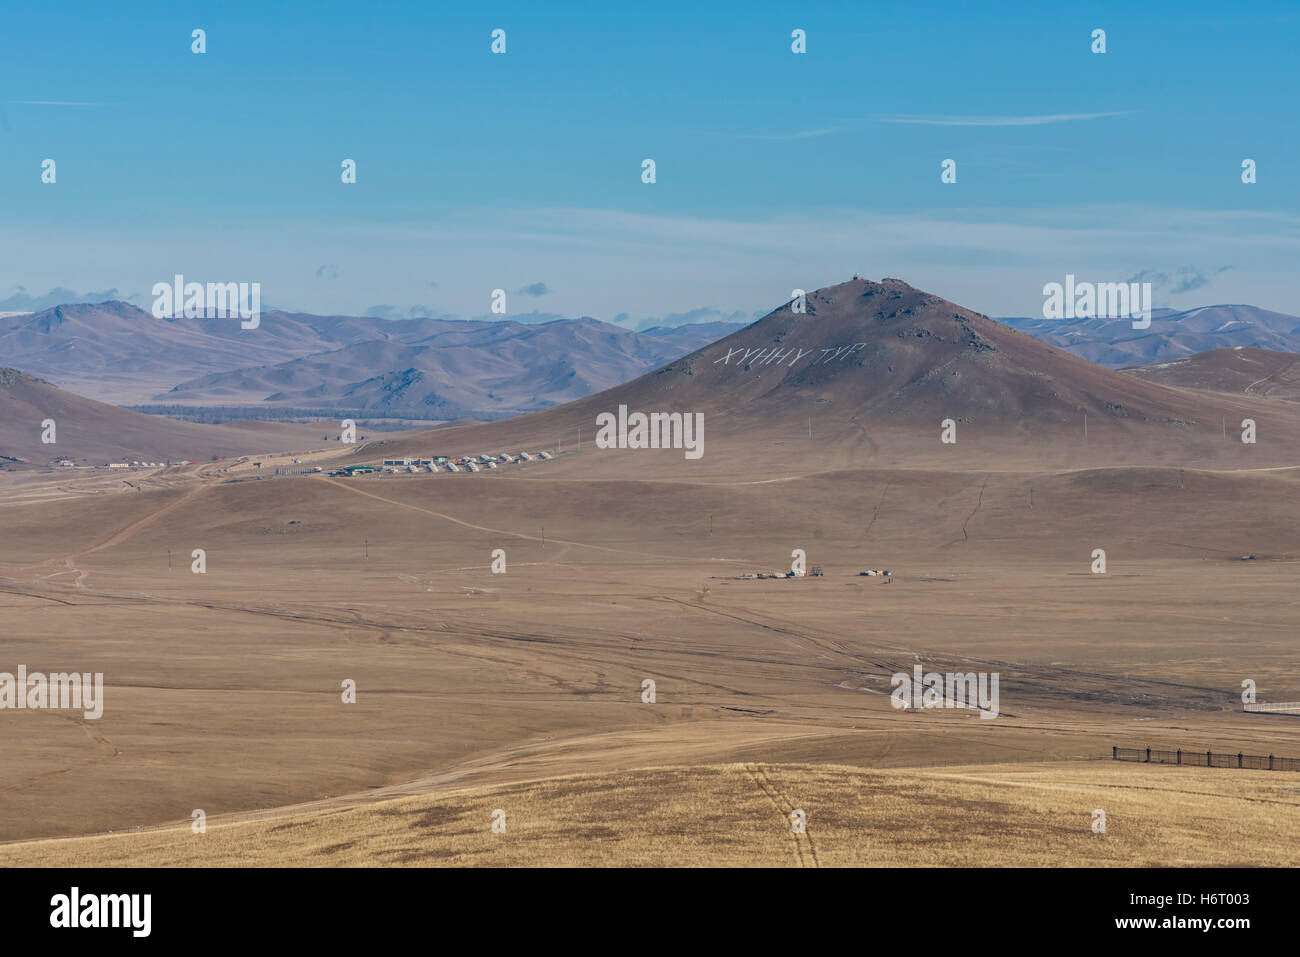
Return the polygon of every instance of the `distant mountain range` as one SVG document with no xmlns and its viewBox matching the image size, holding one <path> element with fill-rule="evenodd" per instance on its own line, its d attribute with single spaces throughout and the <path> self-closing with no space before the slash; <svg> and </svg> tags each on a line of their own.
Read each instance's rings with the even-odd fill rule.
<svg viewBox="0 0 1300 957">
<path fill-rule="evenodd" d="M 236 405 L 362 409 L 427 418 L 496 418 L 545 408 L 608 388 L 697 349 L 743 326 L 739 323 L 715 322 L 635 332 L 590 318 L 534 323 L 419 318 L 404 320 L 265 312 L 257 329 L 242 330 L 237 320 L 161 319 L 130 304 L 114 302 L 57 306 L 37 313 L 0 317 L 0 361 L 85 396 L 113 404 Z"/>
<path fill-rule="evenodd" d="M 238 320 L 161 319 L 126 302 L 61 305 L 34 313 L 0 316 L 0 362 L 97 401 L 148 408 L 254 407 L 281 417 L 279 410 L 346 411 L 415 418 L 495 420 L 564 404 L 627 382 L 745 328 L 747 323 L 722 321 L 649 328 L 638 332 L 590 318 L 534 322 L 322 316 L 280 311 L 264 312 L 258 329 L 242 329 Z M 1300 353 L 1300 318 L 1245 305 L 1218 305 L 1183 311 L 1155 310 L 1149 330 L 1134 330 L 1126 320 L 1006 318 L 997 321 L 1094 363 L 1114 369 L 1164 363 L 1214 349 L 1241 347 Z"/>
<path fill-rule="evenodd" d="M 389 412 L 421 412 L 426 417 L 496 419 L 546 408 L 599 392 L 717 339 L 717 330 L 702 331 L 689 326 L 663 331 L 657 336 L 631 332 L 593 319 L 555 321 L 536 326 L 505 322 L 442 322 L 443 328 L 410 342 L 369 341 L 277 364 L 203 376 L 178 385 L 155 401 L 186 405 L 270 404 L 291 407 L 358 409 Z"/>
<path fill-rule="evenodd" d="M 240 330 L 238 322 L 164 323 L 127 306 L 65 307 L 23 318 L 3 333 L 38 357 L 89 374 L 142 368 L 155 375 L 186 362 L 245 362 L 243 367 L 193 378 L 165 394 L 175 402 L 253 403 L 260 407 L 375 409 L 426 408 L 439 421 L 464 417 L 505 419 L 374 438 L 356 449 L 357 459 L 389 454 L 427 454 L 431 448 L 506 448 L 591 437 L 602 413 L 660 410 L 707 417 L 710 455 L 739 455 L 760 471 L 766 457 L 795 455 L 827 467 L 902 462 L 918 468 L 957 460 L 967 466 L 1032 461 L 1059 468 L 1074 463 L 1220 464 L 1231 467 L 1285 464 L 1300 441 L 1300 405 L 1282 400 L 1296 387 L 1294 354 L 1246 348 L 1157 363 L 1144 369 L 1113 371 L 894 278 L 875 283 L 858 278 L 808 293 L 803 313 L 788 304 L 714 342 L 714 329 L 694 333 L 706 343 L 691 350 L 686 338 L 647 336 L 588 319 L 528 325 L 512 322 L 397 321 L 263 314 L 261 330 Z M 211 426 L 147 416 L 85 398 L 23 373 L 0 370 L 0 454 L 41 464 L 55 456 L 91 463 L 104 457 L 209 459 L 213 454 L 295 447 L 288 423 Z M 331 339 L 370 338 L 278 363 L 249 368 L 262 332 L 280 348 L 309 348 Z M 1264 440 L 1257 446 L 1227 441 L 1227 423 L 1255 419 Z M 682 452 L 641 457 L 645 475 L 676 475 Z M 1259 324 L 1221 316 L 1218 333 L 1259 331 Z M 58 423 L 58 445 L 40 442 L 46 418 Z M 312 425 L 296 441 L 326 442 L 324 425 Z M 583 460 L 583 469 L 612 467 L 604 454 Z M 397 331 L 421 334 L 413 342 L 373 337 Z M 960 429 L 960 442 L 943 440 L 941 430 Z M 197 342 L 210 345 L 212 356 L 193 355 Z"/>
<path fill-rule="evenodd" d="M 1245 347 L 1300 353 L 1300 318 L 1247 305 L 1216 305 L 1181 311 L 1162 309 L 1152 310 L 1151 326 L 1144 330 L 1134 330 L 1129 320 L 1101 319 L 1054 320 L 1020 317 L 1002 318 L 998 321 L 1086 359 L 1111 368 L 1121 368 L 1171 360 L 1214 349 Z"/>
</svg>

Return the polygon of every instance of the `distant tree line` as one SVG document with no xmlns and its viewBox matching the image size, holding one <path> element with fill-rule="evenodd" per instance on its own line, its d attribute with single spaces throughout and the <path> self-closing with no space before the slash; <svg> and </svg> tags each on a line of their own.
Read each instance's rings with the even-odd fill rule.
<svg viewBox="0 0 1300 957">
<path fill-rule="evenodd" d="M 186 421 L 207 424 L 219 424 L 239 420 L 305 423 L 323 419 L 337 422 L 346 418 L 354 419 L 360 425 L 379 430 L 404 428 L 406 422 L 447 421 L 446 415 L 433 416 L 428 414 L 420 414 L 420 410 L 322 409 L 275 407 L 154 405 L 133 405 L 124 407 L 134 411 Z"/>
</svg>

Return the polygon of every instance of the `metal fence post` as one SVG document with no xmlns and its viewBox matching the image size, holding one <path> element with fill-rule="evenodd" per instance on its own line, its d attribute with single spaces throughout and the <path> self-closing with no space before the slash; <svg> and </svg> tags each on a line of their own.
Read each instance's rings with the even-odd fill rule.
<svg viewBox="0 0 1300 957">
<path fill-rule="evenodd" d="M 1118 751 L 1117 746 L 1112 746 L 1112 760 L 1118 760 L 1117 750 Z"/>
<path fill-rule="evenodd" d="M 1243 756 L 1240 751 L 1238 754 L 1238 768 L 1243 768 Z"/>
<path fill-rule="evenodd" d="M 1207 750 L 1207 767 L 1212 767 L 1212 752 Z"/>
<path fill-rule="evenodd" d="M 1146 747 L 1146 762 L 1149 763 L 1151 759 L 1151 751 L 1150 747 Z"/>
<path fill-rule="evenodd" d="M 1177 764 L 1181 765 L 1181 750 L 1180 748 L 1177 752 Z"/>
<path fill-rule="evenodd" d="M 1268 769 L 1273 771 L 1274 767 L 1274 757 L 1271 753 L 1269 756 L 1269 764 Z"/>
</svg>

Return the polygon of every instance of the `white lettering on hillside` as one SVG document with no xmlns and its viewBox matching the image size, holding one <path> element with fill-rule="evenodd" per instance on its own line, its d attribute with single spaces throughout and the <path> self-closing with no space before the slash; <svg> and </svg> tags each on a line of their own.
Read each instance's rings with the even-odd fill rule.
<svg viewBox="0 0 1300 957">
<path fill-rule="evenodd" d="M 743 369 L 755 365 L 768 366 L 772 364 L 789 368 L 805 357 L 812 357 L 812 365 L 824 364 L 835 361 L 842 361 L 856 353 L 865 347 L 865 341 L 831 348 L 805 350 L 801 348 L 792 347 L 782 352 L 779 347 L 739 348 L 728 347 L 725 354 L 713 360 L 713 364 L 731 365 L 732 359 L 736 359 L 736 365 Z"/>
</svg>

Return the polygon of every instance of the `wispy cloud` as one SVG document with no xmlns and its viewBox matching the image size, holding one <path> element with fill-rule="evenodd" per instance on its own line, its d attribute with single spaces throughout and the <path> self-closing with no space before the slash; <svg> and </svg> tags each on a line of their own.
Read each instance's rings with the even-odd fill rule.
<svg viewBox="0 0 1300 957">
<path fill-rule="evenodd" d="M 11 105 L 54 106 L 87 107 L 95 107 L 114 106 L 119 104 L 111 102 L 67 101 L 45 101 L 12 100 L 8 101 Z"/>
<path fill-rule="evenodd" d="M 812 290 L 860 272 L 870 277 L 893 276 L 988 315 L 1019 316 L 1041 313 L 1043 284 L 1071 273 L 1096 281 L 1118 280 L 1145 268 L 1170 276 L 1153 305 L 1214 301 L 1247 303 L 1293 315 L 1298 311 L 1294 265 L 1300 253 L 1300 212 L 1271 208 L 1197 209 L 1120 202 L 960 205 L 949 203 L 891 211 L 850 204 L 747 217 L 572 207 L 512 207 L 491 218 L 470 207 L 422 222 L 394 221 L 322 228 L 319 222 L 285 219 L 251 232 L 238 223 L 158 239 L 152 231 L 113 233 L 106 240 L 76 221 L 27 222 L 0 216 L 0 249 L 6 250 L 4 269 L 40 293 L 59 285 L 81 289 L 147 289 L 181 262 L 205 262 L 212 275 L 276 276 L 276 301 L 322 315 L 375 313 L 402 319 L 415 304 L 436 306 L 436 314 L 501 319 L 488 311 L 490 289 L 516 289 L 517 279 L 502 279 L 502 261 L 522 275 L 546 276 L 548 312 L 565 315 L 666 317 L 710 303 L 722 310 L 765 311 L 790 300 L 792 288 Z M 317 280 L 306 262 L 337 262 L 338 248 L 348 249 L 338 282 Z M 1196 272 L 1176 273 L 1191 263 L 1212 283 L 1175 296 L 1173 289 L 1199 283 Z M 531 299 L 511 294 L 509 318 L 516 319 Z M 434 291 L 425 277 L 431 261 L 445 277 Z M 0 311 L 28 311 L 38 306 L 24 298 Z M 0 303 L 15 290 L 0 283 Z M 48 249 L 60 248 L 60 261 L 50 262 Z"/>
<path fill-rule="evenodd" d="M 1222 266 L 1208 274 L 1197 267 L 1189 265 L 1180 267 L 1170 273 L 1154 270 L 1143 270 L 1132 277 L 1128 282 L 1150 282 L 1157 293 L 1168 291 L 1169 295 L 1180 295 L 1206 287 L 1212 282 L 1211 277 L 1230 270 L 1232 266 Z"/>
<path fill-rule="evenodd" d="M 766 141 L 788 141 L 821 137 L 843 131 L 847 127 L 839 126 L 833 126 L 806 130 L 777 133 L 736 134 L 738 138 L 744 139 Z"/>
<path fill-rule="evenodd" d="M 0 312 L 34 312 L 60 305 L 75 303 L 97 303 L 124 298 L 116 287 L 98 291 L 89 291 L 81 295 L 71 289 L 57 286 L 44 295 L 30 295 L 24 286 L 19 285 L 14 287 L 15 293 L 0 300 Z"/>
<path fill-rule="evenodd" d="M 1132 114 L 1137 111 L 1111 111 L 1106 112 L 1075 114 L 1055 114 L 1020 116 L 929 116 L 886 114 L 873 117 L 877 122 L 920 125 L 994 127 L 1019 126 L 1032 126 L 1098 119 Z"/>
</svg>

